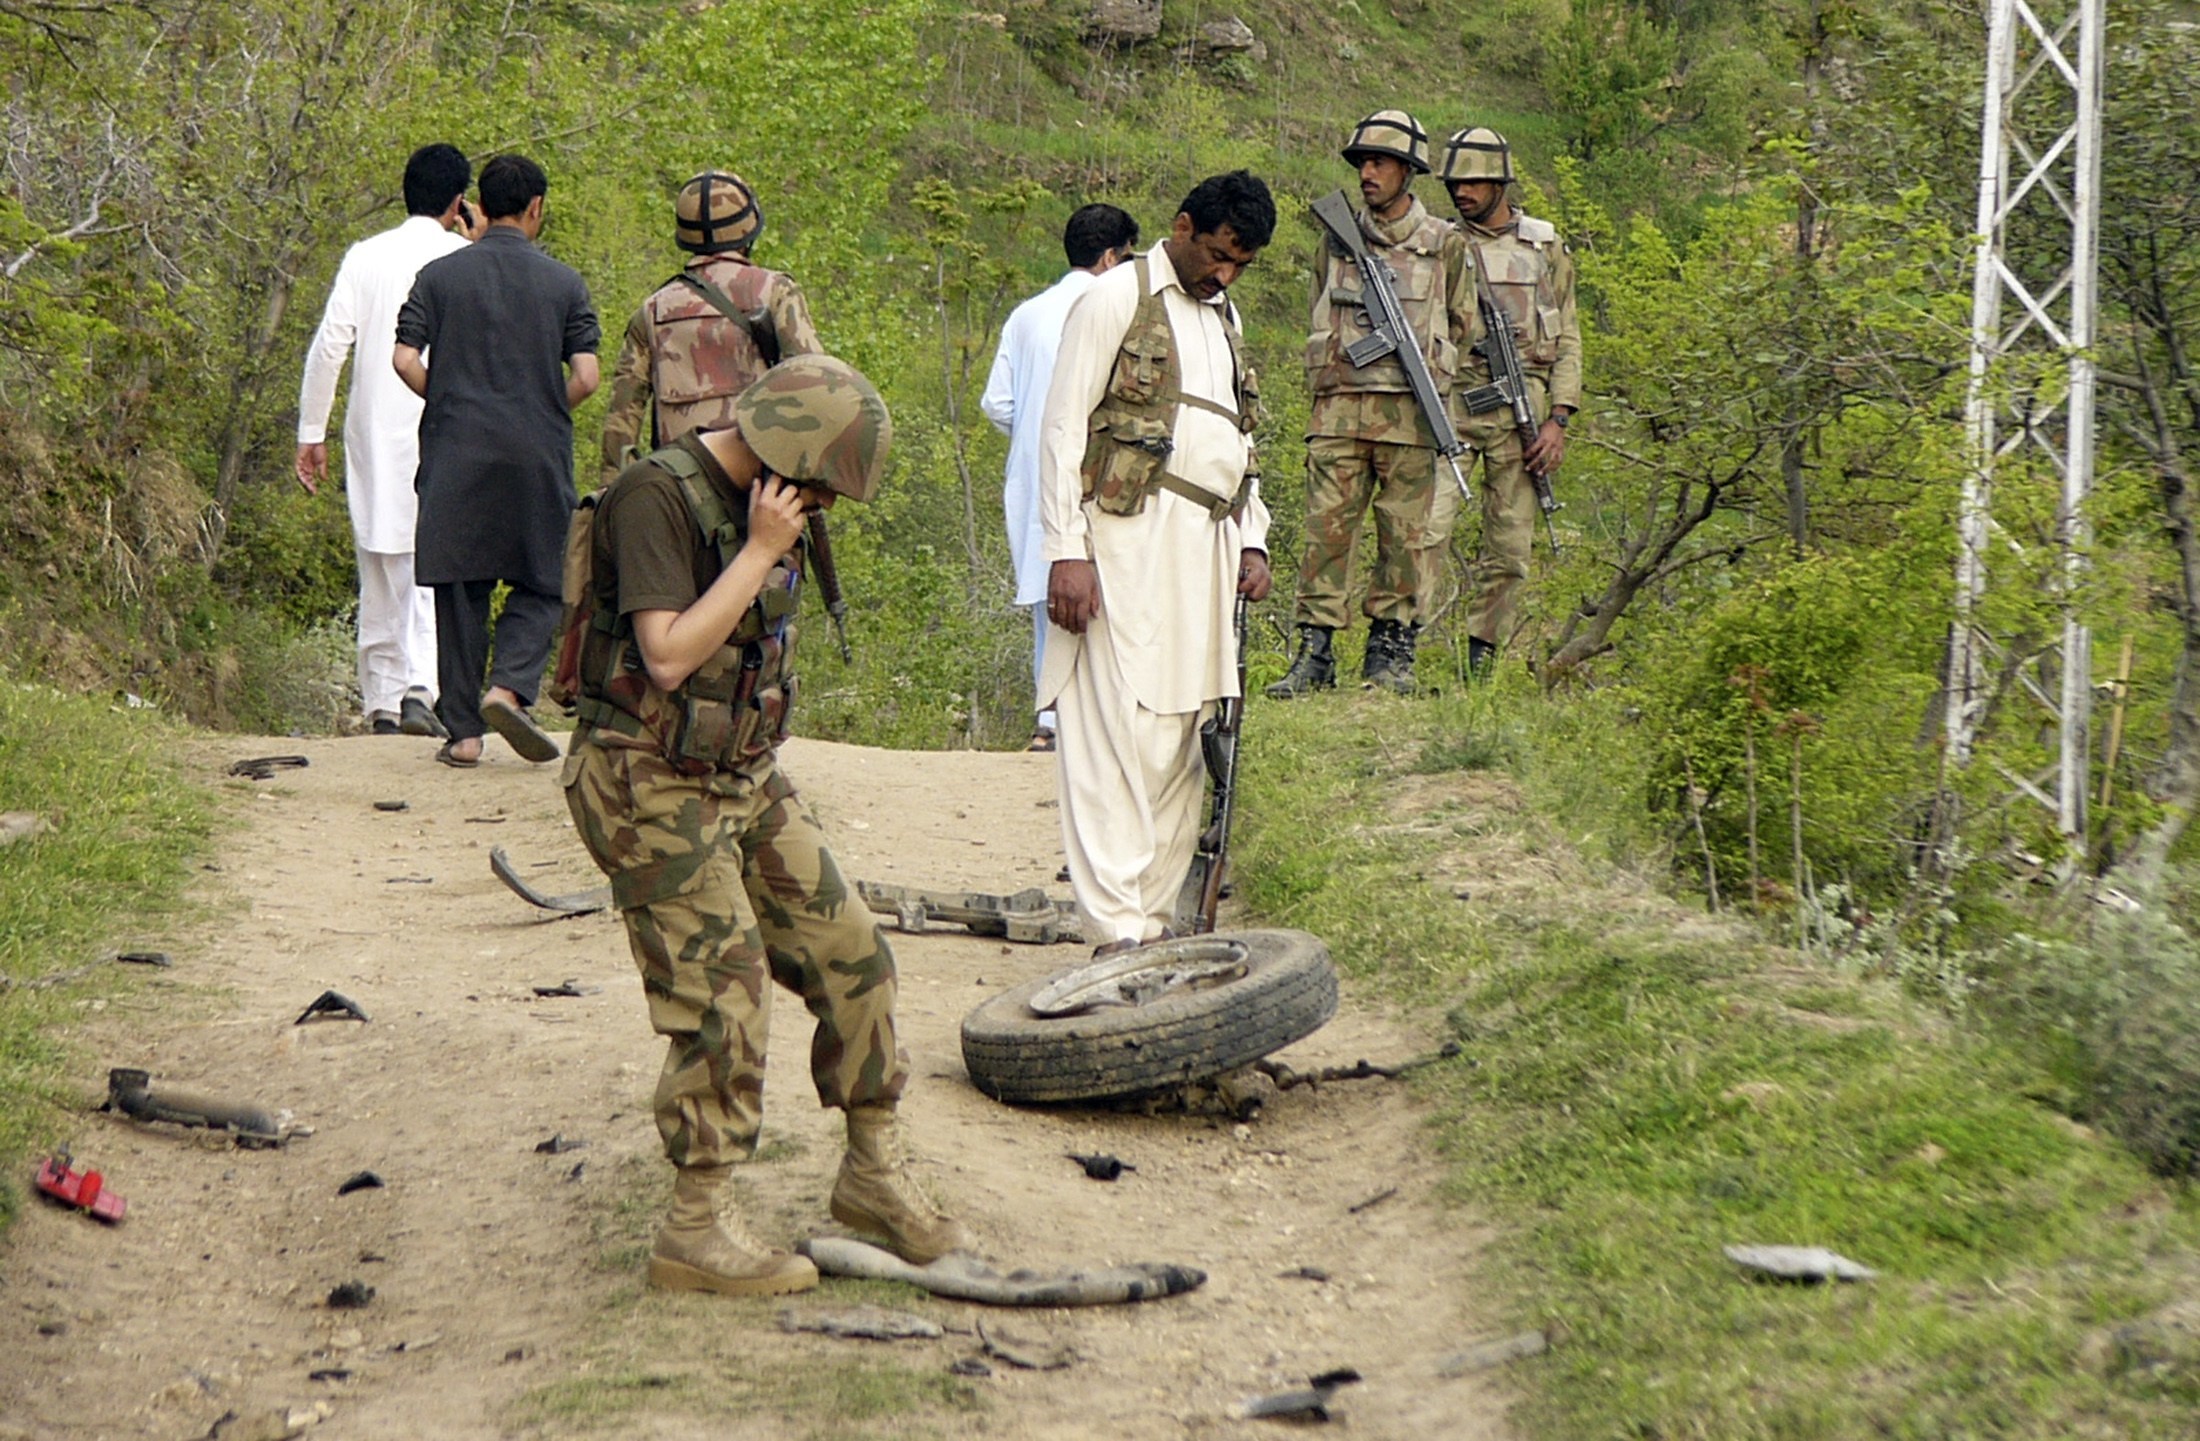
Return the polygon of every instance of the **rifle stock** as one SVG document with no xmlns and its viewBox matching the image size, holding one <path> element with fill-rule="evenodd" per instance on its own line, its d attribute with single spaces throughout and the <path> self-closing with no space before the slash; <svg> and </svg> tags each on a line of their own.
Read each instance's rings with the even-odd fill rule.
<svg viewBox="0 0 2200 1441">
<path fill-rule="evenodd" d="M 826 517 L 822 511 L 812 511 L 807 518 L 807 536 L 811 562 L 826 611 L 834 629 L 839 651 L 844 663 L 852 662 L 852 653 L 846 636 L 845 623 L 847 607 L 834 559 Z"/>
<path fill-rule="evenodd" d="M 1213 784 L 1209 823 L 1196 844 L 1193 868 L 1186 885 L 1187 898 L 1196 892 L 1188 922 L 1193 935 L 1212 933 L 1226 876 L 1230 832 L 1233 820 L 1246 679 L 1244 641 L 1250 601 L 1241 593 L 1234 609 L 1234 631 L 1237 642 L 1238 695 L 1223 699 L 1215 716 L 1201 727 L 1201 750 Z"/>
</svg>

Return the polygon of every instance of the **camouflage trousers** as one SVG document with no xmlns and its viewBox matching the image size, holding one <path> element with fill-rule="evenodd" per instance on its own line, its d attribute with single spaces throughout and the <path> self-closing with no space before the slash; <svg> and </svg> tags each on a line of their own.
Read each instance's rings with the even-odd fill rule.
<svg viewBox="0 0 2200 1441">
<path fill-rule="evenodd" d="M 653 1105 L 668 1158 L 676 1165 L 721 1165 L 753 1156 L 761 1129 L 771 981 L 799 996 L 817 1021 L 809 1056 L 820 1104 L 845 1108 L 895 1102 L 907 1081 L 908 1063 L 896 1040 L 896 965 L 883 934 L 839 871 L 818 824 L 774 759 L 752 775 L 681 776 L 654 752 L 575 741 L 563 777 L 567 800 L 585 846 L 609 878 L 642 979 L 653 1028 L 670 1042 Z"/>
<path fill-rule="evenodd" d="M 1502 640 L 1511 628 L 1517 588 L 1527 578 L 1538 510 L 1523 458 L 1523 448 L 1508 409 L 1457 419 L 1458 434 L 1471 448 L 1460 464 L 1476 488 L 1483 521 L 1475 559 L 1466 582 L 1467 635 L 1492 643 Z M 1422 614 L 1431 614 L 1441 607 L 1450 537 L 1463 505 L 1456 485 L 1438 487 L 1428 553 L 1416 567 L 1429 586 L 1419 594 Z M 1548 411 L 1543 381 L 1530 376 L 1530 398 L 1534 413 L 1541 418 Z"/>
<path fill-rule="evenodd" d="M 1429 558 L 1441 565 L 1443 549 L 1428 540 L 1438 465 L 1436 451 L 1426 446 L 1319 435 L 1308 438 L 1304 551 L 1299 572 L 1294 618 L 1296 624 L 1338 629 L 1347 626 L 1353 555 L 1364 512 L 1373 507 L 1377 550 L 1362 611 L 1370 619 L 1411 623 L 1419 614 L 1417 598 L 1434 585 L 1423 581 L 1419 567 Z"/>
</svg>

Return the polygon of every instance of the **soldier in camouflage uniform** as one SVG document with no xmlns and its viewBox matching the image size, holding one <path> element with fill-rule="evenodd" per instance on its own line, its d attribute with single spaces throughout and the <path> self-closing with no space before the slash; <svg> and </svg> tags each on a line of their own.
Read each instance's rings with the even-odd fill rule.
<svg viewBox="0 0 2200 1441">
<path fill-rule="evenodd" d="M 1378 548 L 1363 611 L 1371 622 L 1362 675 L 1367 684 L 1409 693 L 1420 621 L 1418 599 L 1431 589 L 1416 570 L 1430 555 L 1428 538 L 1440 483 L 1433 432 L 1414 401 L 1403 366 L 1395 355 L 1355 368 L 1344 351 L 1371 333 L 1358 268 L 1325 234 L 1313 261 L 1312 323 L 1307 352 L 1311 410 L 1308 439 L 1305 538 L 1295 610 L 1299 647 L 1289 672 L 1265 693 L 1287 699 L 1335 685 L 1332 634 L 1346 624 L 1353 551 L 1362 516 L 1372 500 Z M 1362 120 L 1341 154 L 1359 170 L 1363 208 L 1356 213 L 1370 249 L 1395 273 L 1397 295 L 1441 395 L 1452 392 L 1460 353 L 1481 334 L 1470 261 L 1457 229 L 1433 215 L 1410 193 L 1412 176 L 1429 172 L 1427 134 L 1404 110 L 1384 110 Z"/>
<path fill-rule="evenodd" d="M 895 1027 L 896 967 L 887 941 L 835 863 L 817 822 L 776 760 L 795 686 L 791 665 L 806 515 L 841 496 L 869 500 L 884 468 L 891 423 L 876 389 L 843 361 L 816 354 L 781 363 L 737 396 L 727 428 L 692 433 L 626 468 L 602 494 L 594 522 L 589 588 L 594 601 L 579 659 L 579 727 L 562 779 L 583 843 L 611 880 L 657 1030 L 670 1044 L 654 1102 L 658 1126 L 677 1175 L 671 1212 L 655 1240 L 648 1276 L 659 1287 L 767 1295 L 812 1287 L 818 1276 L 808 1259 L 764 1246 L 718 1207 L 735 1162 L 753 1156 L 759 1134 L 771 983 L 795 993 L 817 1019 L 809 1060 L 820 1102 L 846 1110 L 847 1149 L 830 1202 L 831 1215 L 921 1265 L 966 1244 L 960 1224 L 940 1214 L 906 1173 L 894 1117 L 909 1071 Z"/>
<path fill-rule="evenodd" d="M 1461 229 L 1499 309 L 1512 321 L 1534 413 L 1542 418 L 1536 440 L 1524 450 L 1508 408 L 1454 416 L 1461 437 L 1482 460 L 1482 535 L 1472 576 L 1468 625 L 1470 674 L 1483 675 L 1494 663 L 1498 642 L 1510 627 L 1515 589 L 1527 574 L 1537 508 L 1529 471 L 1551 477 L 1564 459 L 1567 427 L 1581 400 L 1582 346 L 1576 311 L 1574 273 L 1569 251 L 1550 222 L 1524 214 L 1511 204 L 1506 186 L 1514 179 L 1506 138 L 1489 128 L 1472 128 L 1450 136 L 1439 175 L 1451 192 Z M 1447 492 L 1441 499 L 1422 573 L 1433 579 L 1442 575 L 1442 561 L 1459 507 L 1456 492 Z M 1468 355 L 1460 380 L 1461 391 L 1490 382 L 1488 362 L 1478 351 Z"/>
<path fill-rule="evenodd" d="M 602 483 L 608 484 L 635 455 L 672 442 L 690 430 L 720 428 L 730 423 L 735 397 L 779 360 L 823 351 L 802 292 L 790 276 L 753 264 L 748 255 L 765 226 L 759 205 L 746 181 L 729 173 L 710 170 L 687 181 L 676 199 L 675 244 L 692 254 L 683 271 L 651 294 L 630 318 L 612 377 L 610 402 L 601 428 Z"/>
</svg>

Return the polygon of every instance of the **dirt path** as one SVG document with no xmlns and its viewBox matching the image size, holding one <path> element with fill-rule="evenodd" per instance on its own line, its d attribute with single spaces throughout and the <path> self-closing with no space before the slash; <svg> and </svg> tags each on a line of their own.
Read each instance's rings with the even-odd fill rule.
<svg viewBox="0 0 2200 1441">
<path fill-rule="evenodd" d="M 106 1065 L 138 1064 L 173 1086 L 285 1108 L 314 1133 L 279 1151 L 237 1151 L 207 1138 L 87 1116 L 74 1143 L 133 1207 L 118 1230 L 33 1204 L 0 1253 L 0 1437 L 201 1438 L 228 1411 L 227 1438 L 284 1409 L 327 1438 L 565 1436 L 610 1426 L 632 1436 L 812 1436 L 799 1393 L 755 1416 L 684 1407 L 676 1387 L 596 1423 L 574 1398 L 648 1335 L 707 1326 L 745 1371 L 817 1372 L 883 1360 L 933 1375 L 977 1349 L 971 1335 L 896 1346 L 781 1334 L 772 1320 L 785 1305 L 643 1292 L 636 1249 L 669 1186 L 646 1108 L 660 1058 L 615 919 L 542 920 L 491 877 L 487 854 L 500 844 L 548 891 L 596 885 L 548 768 L 530 768 L 492 739 L 489 765 L 465 774 L 433 765 L 428 742 L 360 738 L 314 742 L 230 740 L 203 757 L 210 770 L 249 753 L 302 750 L 311 768 L 236 787 L 245 819 L 203 889 L 221 920 L 158 942 L 177 960 L 87 1020 L 86 1093 L 103 1091 Z M 977 1094 L 959 1060 L 958 1020 L 986 994 L 1081 959 L 1077 947 L 1015 947 L 955 932 L 899 937 L 905 1037 L 917 1075 L 906 1110 L 931 1188 L 954 1201 L 999 1261 L 1038 1266 L 1149 1259 L 1198 1264 L 1210 1280 L 1190 1296 L 1143 1306 L 988 1315 L 1021 1338 L 1074 1347 L 1075 1366 L 971 1379 L 974 1403 L 919 1412 L 919 1434 L 1050 1438 L 1265 1435 L 1274 1423 L 1228 1421 L 1233 1403 L 1345 1364 L 1368 1376 L 1338 1400 L 1356 1437 L 1504 1438 L 1500 1378 L 1439 1379 L 1441 1360 L 1499 1329 L 1477 1313 L 1468 1276 L 1480 1236 L 1432 1197 L 1440 1174 L 1406 1093 L 1384 1081 L 1291 1091 L 1249 1128 L 1206 1117 L 1012 1111 Z M 786 757 L 856 877 L 1000 891 L 1051 882 L 1060 861 L 1051 761 L 1022 755 L 904 753 L 795 742 Z M 762 1162 L 746 1172 L 757 1230 L 785 1240 L 823 1227 L 838 1115 L 817 1109 L 803 1070 L 809 1019 L 781 997 Z M 1301 1067 L 1407 1056 L 1430 1039 L 1347 988 L 1339 1018 L 1283 1056 Z M 327 987 L 355 999 L 372 1022 L 291 1022 Z M 1115 1185 L 1089 1181 L 1064 1151 L 1110 1151 L 1138 1167 Z M 895 1294 L 888 1301 L 967 1328 L 975 1309 Z M 330 1288 L 357 1279 L 376 1289 L 365 1309 L 330 1310 Z M 365 1168 L 388 1184 L 339 1198 L 338 1183 Z M 573 980 L 593 992 L 539 1000 L 531 988 Z M 796 1305 L 828 1308 L 846 1285 L 831 1282 Z M 564 1155 L 537 1154 L 553 1133 L 587 1145 Z M 1398 1194 L 1358 1215 L 1348 1208 L 1391 1186 Z"/>
</svg>

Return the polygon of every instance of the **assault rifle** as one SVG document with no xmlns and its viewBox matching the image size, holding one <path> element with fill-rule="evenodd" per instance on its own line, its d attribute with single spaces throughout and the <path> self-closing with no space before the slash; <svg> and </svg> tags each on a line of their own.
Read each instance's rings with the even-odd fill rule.
<svg viewBox="0 0 2200 1441">
<path fill-rule="evenodd" d="M 1215 929 L 1216 914 L 1226 876 L 1228 846 L 1233 817 L 1246 677 L 1244 643 L 1250 601 L 1242 592 L 1237 598 L 1234 615 L 1234 632 L 1237 643 L 1238 695 L 1221 700 L 1216 715 L 1201 725 L 1200 748 L 1213 785 L 1209 823 L 1198 839 L 1192 866 L 1180 895 L 1178 913 L 1193 934 L 1209 934 Z"/>
<path fill-rule="evenodd" d="M 1469 448 L 1458 436 L 1411 327 L 1397 299 L 1394 276 L 1387 263 L 1372 252 L 1341 189 L 1313 203 L 1312 214 L 1339 247 L 1357 264 L 1362 280 L 1363 305 L 1371 334 L 1345 348 L 1346 358 L 1359 370 L 1393 354 L 1398 357 L 1417 405 L 1430 428 L 1438 453 L 1445 459 L 1464 500 L 1471 501 L 1473 496 L 1456 458 Z"/>
<path fill-rule="evenodd" d="M 821 597 L 833 627 L 843 664 L 853 661 L 845 629 L 847 606 L 835 564 L 824 511 L 812 511 L 807 518 L 807 534 L 810 559 Z"/>
<path fill-rule="evenodd" d="M 1508 408 L 1524 454 L 1536 441 L 1540 429 L 1531 404 L 1527 375 L 1520 358 L 1514 326 L 1496 302 L 1489 287 L 1480 248 L 1470 237 L 1476 268 L 1477 298 L 1487 333 L 1480 350 L 1489 364 L 1492 377 L 1490 384 L 1466 389 L 1461 400 L 1470 414 L 1481 414 L 1500 408 Z M 1560 553 L 1552 516 L 1562 505 L 1556 498 L 1548 474 L 1526 466 L 1554 558 Z"/>
</svg>

